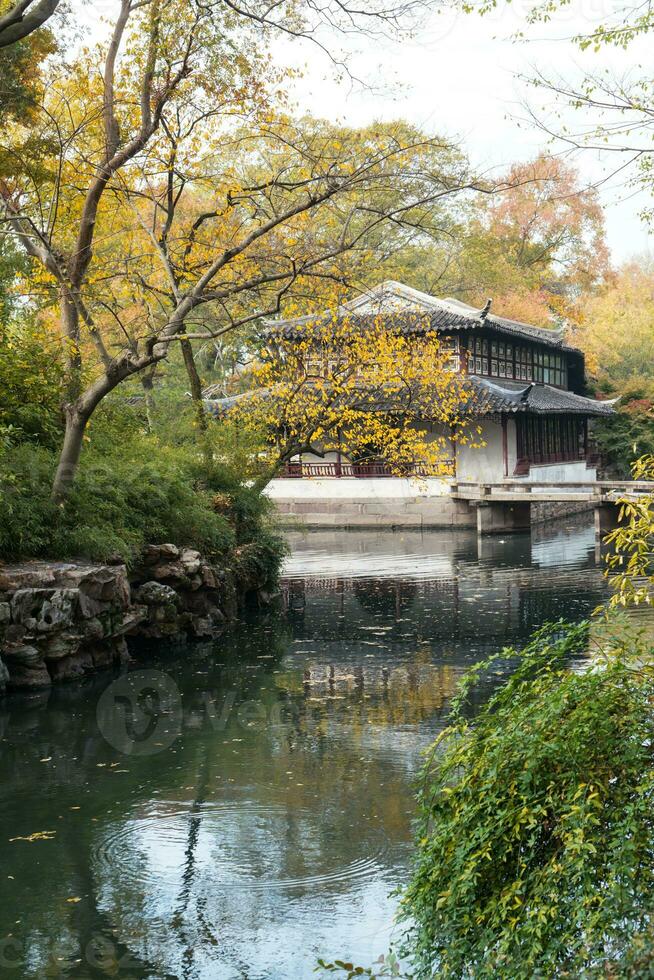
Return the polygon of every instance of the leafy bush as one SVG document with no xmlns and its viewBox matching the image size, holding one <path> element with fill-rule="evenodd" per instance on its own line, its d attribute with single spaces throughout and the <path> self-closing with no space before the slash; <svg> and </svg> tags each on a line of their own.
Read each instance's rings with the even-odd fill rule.
<svg viewBox="0 0 654 980">
<path fill-rule="evenodd" d="M 53 454 L 44 449 L 29 445 L 0 448 L 0 557 L 11 560 L 26 557 L 37 557 L 49 553 L 53 530 L 57 520 L 57 510 L 50 499 L 50 490 L 55 461 Z"/>
<path fill-rule="evenodd" d="M 634 387 L 630 394 L 625 394 L 616 414 L 610 418 L 596 420 L 593 426 L 593 438 L 601 453 L 615 469 L 619 478 L 630 478 L 633 461 L 646 454 L 654 454 L 654 402 L 650 393 Z"/>
<path fill-rule="evenodd" d="M 278 536 L 266 531 L 261 531 L 254 541 L 236 547 L 233 558 L 233 569 L 238 575 L 241 581 L 250 582 L 254 585 L 263 585 L 274 582 L 282 561 L 287 552 L 287 547 L 284 541 Z"/>
<path fill-rule="evenodd" d="M 637 497 L 627 495 L 619 499 L 618 526 L 606 535 L 605 541 L 610 547 L 605 557 L 609 579 L 613 592 L 610 602 L 611 606 L 654 605 L 654 553 L 652 546 L 654 531 L 654 493 L 642 493 Z M 654 454 L 643 456 L 633 464 L 632 474 L 634 480 L 654 483 Z"/>
<path fill-rule="evenodd" d="M 63 416 L 61 411 L 63 370 L 61 365 L 59 345 L 41 328 L 27 321 L 20 324 L 0 322 L 0 442 L 11 443 L 29 441 L 54 449 L 61 441 L 63 430 Z"/>
<path fill-rule="evenodd" d="M 159 447 L 157 454 L 146 454 L 138 464 L 128 458 L 99 456 L 88 452 L 65 508 L 55 507 L 50 498 L 51 481 L 56 463 L 55 455 L 34 447 L 22 446 L 5 452 L 0 480 L 0 554 L 9 560 L 24 557 L 83 557 L 102 560 L 117 554 L 130 561 L 147 541 L 168 541 L 196 546 L 211 554 L 224 552 L 234 543 L 234 534 L 227 520 L 213 511 L 208 495 L 194 488 L 187 471 Z"/>
<path fill-rule="evenodd" d="M 86 558 L 102 561 L 115 554 L 130 562 L 147 542 L 168 542 L 195 547 L 208 556 L 224 555 L 239 543 L 255 540 L 261 543 L 260 561 L 278 568 L 280 543 L 261 525 L 267 505 L 228 471 L 203 467 L 202 459 L 194 448 L 164 446 L 153 436 L 130 434 L 113 420 L 109 427 L 115 436 L 114 447 L 109 447 L 109 430 L 94 429 L 70 496 L 63 508 L 56 507 L 49 497 L 57 454 L 28 444 L 0 449 L 0 557 L 13 561 L 23 557 Z M 218 513 L 213 500 L 220 491 L 227 505 Z"/>
<path fill-rule="evenodd" d="M 570 658 L 588 651 L 590 625 L 558 625 L 540 630 L 522 653 L 507 649 L 474 668 L 467 676 L 447 727 L 431 749 L 420 783 L 417 853 L 412 879 L 402 898 L 402 915 L 407 922 L 406 948 L 417 977 L 498 978 L 633 976 L 651 975 L 651 932 L 654 921 L 654 756 L 654 667 L 651 662 L 652 642 L 620 628 L 597 636 L 599 654 L 592 669 L 580 672 L 570 668 Z M 518 667 L 470 723 L 465 717 L 467 695 L 483 675 L 508 656 L 518 656 Z M 645 972 L 637 972 L 643 961 L 649 964 Z"/>
</svg>

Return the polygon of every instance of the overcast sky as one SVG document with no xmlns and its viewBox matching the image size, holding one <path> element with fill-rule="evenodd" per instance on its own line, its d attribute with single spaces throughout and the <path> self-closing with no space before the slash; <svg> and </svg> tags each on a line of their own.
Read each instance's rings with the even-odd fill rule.
<svg viewBox="0 0 654 980">
<path fill-rule="evenodd" d="M 446 9 L 427 18 L 417 37 L 410 41 L 392 42 L 359 38 L 349 41 L 352 73 L 373 85 L 372 89 L 353 88 L 350 82 L 336 83 L 329 61 L 312 45 L 279 45 L 277 57 L 305 67 L 304 77 L 295 94 L 301 109 L 357 126 L 380 119 L 404 117 L 431 130 L 459 139 L 474 165 L 485 170 L 532 158 L 543 146 L 560 153 L 563 147 L 547 144 L 547 136 L 525 120 L 524 105 L 528 98 L 538 108 L 544 99 L 515 77 L 537 67 L 574 81 L 583 69 L 596 71 L 605 68 L 619 75 L 638 70 L 639 64 L 651 65 L 651 40 L 646 39 L 631 46 L 628 52 L 607 49 L 583 54 L 567 39 L 607 15 L 610 0 L 572 0 L 549 25 L 526 26 L 522 13 L 524 0 L 508 4 L 498 0 L 498 9 L 487 17 L 459 14 Z M 616 263 L 637 253 L 654 250 L 654 240 L 639 217 L 639 211 L 653 203 L 642 193 L 635 197 L 621 178 L 601 187 L 601 196 L 606 209 L 608 239 Z M 576 160 L 585 181 L 597 181 L 618 164 L 615 155 L 603 159 L 587 151 Z M 84 6 L 84 16 L 95 35 L 100 11 L 111 16 L 116 0 L 102 0 Z M 515 43 L 512 38 L 518 30 L 525 30 L 528 41 Z"/>
</svg>

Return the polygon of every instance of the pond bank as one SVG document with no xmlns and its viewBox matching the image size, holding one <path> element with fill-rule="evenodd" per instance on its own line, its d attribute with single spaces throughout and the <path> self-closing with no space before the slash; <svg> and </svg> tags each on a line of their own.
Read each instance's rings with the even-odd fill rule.
<svg viewBox="0 0 654 980">
<path fill-rule="evenodd" d="M 232 569 L 206 560 L 198 551 L 163 543 L 146 547 L 137 566 L 129 570 L 123 565 L 38 561 L 0 566 L 0 691 L 48 687 L 55 682 L 73 679 L 129 659 L 128 640 L 133 649 L 140 639 L 212 639 L 237 617 L 239 607 L 252 595 L 265 605 L 272 598 L 264 572 L 257 572 L 256 545 L 245 545 L 237 553 Z"/>
</svg>

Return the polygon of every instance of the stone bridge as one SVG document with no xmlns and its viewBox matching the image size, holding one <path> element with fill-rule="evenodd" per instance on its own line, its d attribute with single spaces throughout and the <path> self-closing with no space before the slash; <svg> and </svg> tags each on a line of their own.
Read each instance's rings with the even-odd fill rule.
<svg viewBox="0 0 654 980">
<path fill-rule="evenodd" d="M 476 509 L 477 529 L 480 534 L 504 533 L 528 529 L 533 522 L 550 519 L 560 514 L 593 509 L 597 535 L 603 534 L 617 523 L 620 502 L 626 499 L 636 501 L 654 494 L 654 482 L 640 481 L 600 481 L 573 483 L 529 483 L 519 480 L 505 480 L 499 483 L 452 483 L 450 493 L 453 500 L 464 501 Z"/>
<path fill-rule="evenodd" d="M 617 524 L 620 499 L 638 499 L 654 494 L 654 482 L 614 481 L 597 481 L 554 483 L 509 479 L 496 483 L 476 483 L 447 478 L 416 477 L 412 479 L 385 477 L 339 479 L 318 477 L 299 480 L 281 479 L 272 481 L 267 492 L 274 502 L 283 522 L 308 528 L 364 528 L 368 527 L 403 528 L 475 527 L 479 534 L 501 534 L 529 529 L 532 524 L 542 523 L 573 512 L 594 511 L 598 537 Z"/>
</svg>

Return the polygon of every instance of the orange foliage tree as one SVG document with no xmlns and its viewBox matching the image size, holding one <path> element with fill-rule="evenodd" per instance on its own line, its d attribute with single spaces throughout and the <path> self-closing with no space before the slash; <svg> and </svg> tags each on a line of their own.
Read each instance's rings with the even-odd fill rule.
<svg viewBox="0 0 654 980">
<path fill-rule="evenodd" d="M 506 189 L 502 194 L 480 198 L 473 207 L 470 223 L 463 237 L 455 273 L 447 273 L 453 290 L 479 306 L 489 294 L 505 316 L 547 327 L 555 317 L 575 320 L 578 316 L 580 298 L 603 283 L 609 274 L 609 254 L 605 239 L 603 212 L 595 189 L 584 187 L 575 168 L 560 158 L 541 153 L 532 161 L 512 166 L 506 176 Z"/>
</svg>

